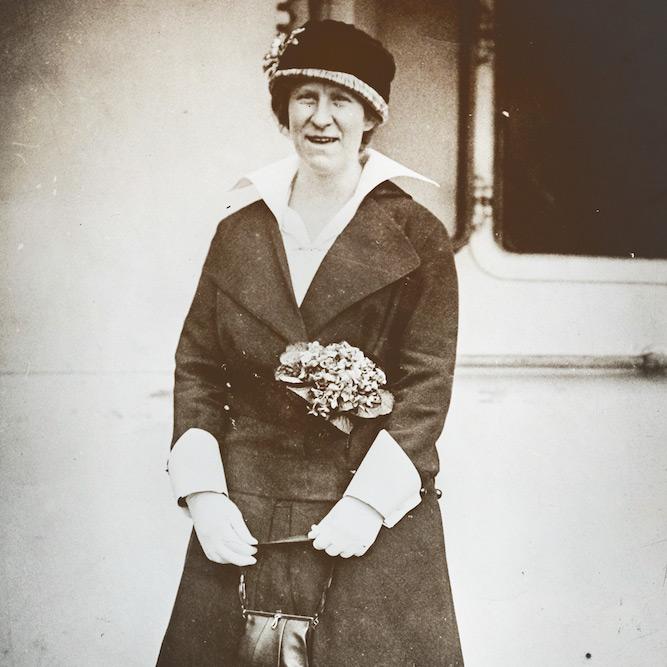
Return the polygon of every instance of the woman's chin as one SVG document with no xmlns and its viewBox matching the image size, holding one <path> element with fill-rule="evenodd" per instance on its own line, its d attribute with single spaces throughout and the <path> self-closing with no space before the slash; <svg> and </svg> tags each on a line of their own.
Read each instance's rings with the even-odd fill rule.
<svg viewBox="0 0 667 667">
<path fill-rule="evenodd" d="M 342 160 L 333 156 L 320 153 L 314 154 L 309 152 L 300 156 L 303 164 L 319 175 L 329 176 L 333 176 L 344 171 L 344 164 Z"/>
</svg>

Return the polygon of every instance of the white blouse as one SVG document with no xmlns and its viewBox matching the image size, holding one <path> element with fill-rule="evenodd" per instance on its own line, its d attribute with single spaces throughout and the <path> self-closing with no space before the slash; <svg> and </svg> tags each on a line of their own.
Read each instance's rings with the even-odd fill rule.
<svg viewBox="0 0 667 667">
<path fill-rule="evenodd" d="M 288 205 L 292 184 L 298 165 L 298 157 L 293 155 L 249 174 L 243 180 L 250 185 L 231 191 L 225 214 L 230 214 L 262 198 L 277 220 L 284 246 L 296 302 L 300 305 L 324 257 L 335 241 L 352 219 L 365 196 L 379 184 L 392 178 L 406 176 L 438 184 L 370 148 L 355 193 L 321 231 L 316 238 L 311 240 L 301 216 Z M 418 472 L 405 452 L 389 433 L 382 429 L 357 470 L 344 494 L 358 498 L 375 508 L 383 517 L 385 526 L 392 527 L 408 512 L 419 504 L 421 482 Z M 168 469 L 175 497 L 182 498 L 196 491 L 228 492 L 218 444 L 213 435 L 201 429 L 192 428 L 182 435 L 173 447 L 168 460 Z"/>
</svg>

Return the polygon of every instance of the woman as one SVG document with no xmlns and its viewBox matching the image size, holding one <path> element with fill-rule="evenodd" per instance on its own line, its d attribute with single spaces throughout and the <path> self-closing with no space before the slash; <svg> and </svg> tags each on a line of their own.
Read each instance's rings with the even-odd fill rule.
<svg viewBox="0 0 667 667">
<path fill-rule="evenodd" d="M 457 287 L 452 253 L 443 224 L 387 179 L 397 176 L 422 177 L 366 146 L 375 127 L 386 120 L 395 61 L 379 42 L 349 24 L 312 21 L 274 45 L 265 60 L 275 114 L 294 144 L 296 155 L 249 175 L 241 196 L 247 204 L 221 221 L 209 251 L 176 354 L 175 423 L 169 471 L 179 502 L 188 506 L 195 524 L 180 585 L 158 665 L 238 665 L 237 646 L 245 628 L 237 593 L 240 566 L 245 566 L 251 608 L 297 614 L 314 614 L 333 561 L 337 564 L 321 621 L 312 636 L 312 664 L 316 667 L 347 665 L 463 665 L 446 565 L 440 511 L 433 479 L 438 469 L 436 446 L 449 402 L 456 347 Z M 323 344 L 347 341 L 371 357 L 386 374 L 395 402 L 390 415 L 357 421 L 349 437 L 324 418 L 308 414 L 306 402 L 274 378 L 280 357 L 290 343 L 316 340 Z M 257 550 L 257 543 L 308 533 L 313 543 Z"/>
</svg>

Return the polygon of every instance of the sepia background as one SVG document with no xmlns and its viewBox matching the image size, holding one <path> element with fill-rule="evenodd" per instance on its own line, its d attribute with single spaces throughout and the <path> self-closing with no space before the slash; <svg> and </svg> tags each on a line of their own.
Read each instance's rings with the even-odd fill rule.
<svg viewBox="0 0 667 667">
<path fill-rule="evenodd" d="M 292 15 L 267 0 L 191 0 L 28 0 L 0 3 L 1 284 L 0 315 L 0 665 L 153 665 L 177 586 L 191 524 L 172 499 L 165 468 L 170 434 L 173 353 L 207 246 L 227 203 L 227 192 L 244 173 L 290 152 L 271 115 L 261 59 L 280 24 L 305 19 L 310 11 L 356 23 L 381 38 L 397 57 L 398 72 L 391 98 L 391 121 L 376 135 L 374 146 L 441 185 L 400 183 L 439 216 L 462 247 L 457 256 L 461 287 L 460 363 L 451 411 L 440 445 L 442 502 L 451 577 L 467 666 L 667 665 L 667 464 L 664 361 L 667 333 L 665 253 L 651 259 L 510 252 L 497 243 L 497 113 L 488 28 L 491 4 L 452 0 L 285 2 Z"/>
</svg>

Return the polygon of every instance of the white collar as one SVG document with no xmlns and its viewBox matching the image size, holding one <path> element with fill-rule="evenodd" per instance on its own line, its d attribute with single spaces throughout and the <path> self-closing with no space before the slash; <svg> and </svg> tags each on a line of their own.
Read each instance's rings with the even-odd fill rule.
<svg viewBox="0 0 667 667">
<path fill-rule="evenodd" d="M 287 157 L 250 173 L 243 178 L 251 184 L 236 191 L 234 206 L 228 206 L 227 215 L 262 198 L 279 222 L 282 218 L 288 203 L 291 184 L 298 167 L 298 156 L 293 154 Z M 364 166 L 356 191 L 352 198 L 360 203 L 363 198 L 380 183 L 396 177 L 409 177 L 427 182 L 439 187 L 436 182 L 414 171 L 374 149 L 368 149 L 368 158 Z"/>
</svg>

